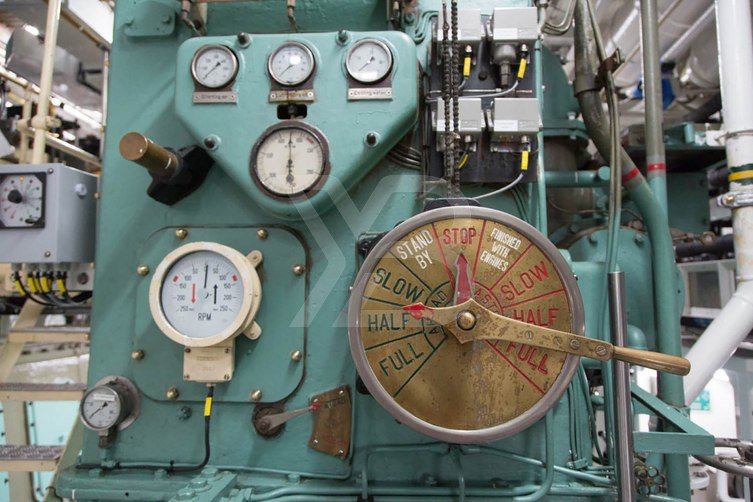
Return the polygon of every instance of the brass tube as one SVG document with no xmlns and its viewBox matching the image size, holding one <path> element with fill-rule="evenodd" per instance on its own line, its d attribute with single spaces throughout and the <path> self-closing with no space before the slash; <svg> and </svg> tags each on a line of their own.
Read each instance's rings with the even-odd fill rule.
<svg viewBox="0 0 753 502">
<path fill-rule="evenodd" d="M 119 149 L 123 158 L 137 163 L 147 169 L 152 175 L 163 178 L 168 178 L 172 176 L 177 168 L 179 162 L 176 154 L 162 147 L 140 133 L 136 132 L 128 132 L 120 139 Z"/>
</svg>

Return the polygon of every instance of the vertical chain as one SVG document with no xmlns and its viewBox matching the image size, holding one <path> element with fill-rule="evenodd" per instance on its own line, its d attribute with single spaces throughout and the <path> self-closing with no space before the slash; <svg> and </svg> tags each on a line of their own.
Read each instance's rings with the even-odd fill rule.
<svg viewBox="0 0 753 502">
<path fill-rule="evenodd" d="M 451 87 L 450 91 L 452 102 L 453 127 L 452 140 L 452 152 L 451 156 L 453 173 L 452 182 L 454 190 L 459 194 L 459 174 L 457 153 L 460 139 L 459 130 L 459 83 L 460 78 L 459 67 L 458 19 L 458 0 L 451 0 L 452 36 L 452 41 L 451 48 L 452 52 L 451 63 Z"/>
<path fill-rule="evenodd" d="M 442 0 L 443 37 L 442 42 L 442 65 L 443 69 L 442 90 L 442 98 L 444 106 L 444 177 L 447 182 L 447 197 L 451 196 L 453 188 L 450 182 L 455 168 L 452 156 L 453 150 L 453 142 L 451 134 L 451 121 L 450 112 L 452 79 L 451 70 L 450 29 L 448 21 L 447 0 Z"/>
</svg>

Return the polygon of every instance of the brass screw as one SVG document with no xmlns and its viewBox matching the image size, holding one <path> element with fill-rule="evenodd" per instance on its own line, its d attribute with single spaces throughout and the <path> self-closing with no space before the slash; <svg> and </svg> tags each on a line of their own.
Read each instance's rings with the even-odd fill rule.
<svg viewBox="0 0 753 502">
<path fill-rule="evenodd" d="M 142 350 L 136 350 L 131 353 L 131 356 L 132 360 L 140 360 L 144 358 L 144 351 Z"/>
<path fill-rule="evenodd" d="M 301 360 L 303 356 L 302 352 L 300 350 L 296 350 L 292 352 L 291 352 L 290 356 L 291 360 L 297 362 Z"/>
<path fill-rule="evenodd" d="M 94 194 L 94 198 L 95 200 L 99 200 L 100 198 L 100 194 L 99 192 L 95 192 Z"/>
<path fill-rule="evenodd" d="M 178 228 L 175 232 L 176 237 L 181 240 L 183 240 L 187 238 L 188 234 L 189 233 L 187 229 L 183 228 Z"/>
<path fill-rule="evenodd" d="M 475 326 L 477 321 L 476 317 L 472 312 L 468 311 L 463 311 L 458 314 L 457 319 L 457 323 L 460 328 L 467 331 L 473 329 Z"/>
<path fill-rule="evenodd" d="M 228 381 L 230 379 L 230 375 L 229 374 L 225 374 L 223 377 L 224 380 Z"/>
<path fill-rule="evenodd" d="M 315 445 L 318 445 L 319 441 L 316 439 L 315 439 L 311 442 Z"/>
<path fill-rule="evenodd" d="M 569 344 L 571 349 L 576 350 L 578 350 L 579 349 L 581 344 L 579 343 L 581 342 L 576 339 L 571 339 L 570 344 Z"/>
<path fill-rule="evenodd" d="M 303 275 L 305 271 L 305 267 L 301 264 L 297 264 L 293 266 L 292 270 L 295 275 L 299 276 Z"/>
<path fill-rule="evenodd" d="M 262 391 L 259 389 L 252 391 L 250 395 L 251 400 L 255 401 L 259 401 L 262 397 Z"/>
<path fill-rule="evenodd" d="M 187 353 L 191 353 L 191 348 L 187 347 L 185 349 L 184 347 L 184 352 Z"/>
<path fill-rule="evenodd" d="M 735 202 L 736 198 L 737 197 L 733 194 L 726 194 L 724 197 L 724 202 L 728 204 L 732 204 Z"/>
<path fill-rule="evenodd" d="M 267 230 L 262 228 L 263 229 L 258 229 L 256 233 L 258 238 L 261 240 L 263 240 L 267 239 L 268 235 L 268 231 Z"/>
<path fill-rule="evenodd" d="M 598 355 L 602 357 L 606 355 L 607 354 L 607 350 L 606 346 L 602 345 L 598 345 L 595 349 L 595 353 Z"/>
<path fill-rule="evenodd" d="M 137 274 L 141 276 L 145 276 L 149 274 L 150 270 L 148 266 L 146 265 L 141 265 L 137 267 Z"/>
<path fill-rule="evenodd" d="M 171 387 L 167 389 L 166 394 L 167 399 L 172 400 L 174 400 L 178 398 L 180 394 L 177 388 L 173 387 Z"/>
</svg>

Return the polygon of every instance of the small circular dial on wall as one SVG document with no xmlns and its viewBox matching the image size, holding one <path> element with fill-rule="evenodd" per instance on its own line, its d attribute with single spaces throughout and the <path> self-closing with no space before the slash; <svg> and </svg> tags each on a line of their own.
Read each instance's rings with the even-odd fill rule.
<svg viewBox="0 0 753 502">
<path fill-rule="evenodd" d="M 121 430 L 127 427 L 137 418 L 140 408 L 139 404 L 138 391 L 133 383 L 124 377 L 118 376 L 111 376 L 102 379 L 93 387 L 86 392 L 81 402 L 79 412 L 82 421 L 87 428 L 97 431 L 105 431 L 113 429 Z"/>
<path fill-rule="evenodd" d="M 271 77 L 278 83 L 285 86 L 295 86 L 304 82 L 313 74 L 315 67 L 315 60 L 312 52 L 308 47 L 301 43 L 297 42 L 287 42 L 276 49 L 269 58 L 268 69 Z"/>
<path fill-rule="evenodd" d="M 255 145 L 252 152 L 251 167 L 252 176 L 259 186 L 273 196 L 286 197 L 295 197 L 310 191 L 321 183 L 328 167 L 328 151 L 326 139 L 317 129 L 298 121 L 287 121 L 276 125 L 266 131 Z"/>
<path fill-rule="evenodd" d="M 235 249 L 216 243 L 198 242 L 182 246 L 166 256 L 156 270 L 150 286 L 150 307 L 152 315 L 159 328 L 171 339 L 186 346 L 203 347 L 214 345 L 234 336 L 248 328 L 257 312 L 261 297 L 261 285 L 252 261 Z"/>
<path fill-rule="evenodd" d="M 4 177 L 0 182 L 0 223 L 7 228 L 29 228 L 43 226 L 44 222 L 44 182 L 39 174 L 12 174 Z"/>
<path fill-rule="evenodd" d="M 367 38 L 358 41 L 349 49 L 346 60 L 346 68 L 349 75 L 354 79 L 365 84 L 369 84 L 381 81 L 388 75 L 392 68 L 393 60 L 391 51 L 385 43 L 377 39 Z"/>
<path fill-rule="evenodd" d="M 231 83 L 235 78 L 238 72 L 238 59 L 234 52 L 229 48 L 223 45 L 214 44 L 202 46 L 194 55 L 191 66 L 191 71 L 194 81 L 202 86 L 212 89 L 216 89 L 225 87 Z"/>
</svg>

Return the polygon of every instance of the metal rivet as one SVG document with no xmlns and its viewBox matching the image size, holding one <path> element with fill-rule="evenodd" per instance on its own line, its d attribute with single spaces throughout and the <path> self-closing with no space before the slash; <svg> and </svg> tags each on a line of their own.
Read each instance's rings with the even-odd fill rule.
<svg viewBox="0 0 753 502">
<path fill-rule="evenodd" d="M 572 349 L 574 350 L 578 350 L 580 347 L 580 342 L 576 339 L 572 339 L 569 344 Z"/>
<path fill-rule="evenodd" d="M 319 441 L 316 439 L 315 439 L 311 442 L 315 445 L 318 445 Z"/>
<path fill-rule="evenodd" d="M 180 394 L 177 388 L 173 387 L 171 387 L 167 389 L 166 394 L 167 399 L 172 400 L 174 400 L 178 398 Z"/>
<path fill-rule="evenodd" d="M 94 198 L 95 200 L 99 200 L 100 198 L 100 194 L 99 192 L 95 192 L 94 194 Z"/>
<path fill-rule="evenodd" d="M 262 240 L 263 240 L 267 239 L 268 235 L 268 231 L 265 229 L 258 229 L 256 233 L 258 238 Z"/>
<path fill-rule="evenodd" d="M 54 173 L 54 169 L 53 168 L 49 168 L 47 171 L 48 174 L 52 174 Z"/>
<path fill-rule="evenodd" d="M 736 198 L 737 197 L 733 194 L 726 194 L 723 199 L 725 203 L 729 204 L 733 204 L 735 202 Z"/>
<path fill-rule="evenodd" d="M 176 230 L 175 234 L 177 238 L 182 240 L 186 238 L 187 238 L 188 234 L 189 233 L 187 229 L 183 228 L 180 228 Z"/>
<path fill-rule="evenodd" d="M 259 389 L 255 390 L 250 394 L 250 399 L 254 401 L 259 401 L 262 397 L 262 391 Z"/>
<path fill-rule="evenodd" d="M 338 455 L 340 456 L 344 455 L 344 451 L 342 450 L 338 450 Z"/>
<path fill-rule="evenodd" d="M 184 350 L 185 353 L 191 353 L 191 348 L 187 347 Z"/>
<path fill-rule="evenodd" d="M 297 362 L 301 360 L 303 356 L 302 352 L 300 350 L 296 350 L 292 352 L 291 351 L 290 357 L 293 361 Z"/>
<path fill-rule="evenodd" d="M 468 311 L 463 311 L 458 314 L 456 321 L 459 327 L 462 329 L 467 331 L 473 329 L 475 326 L 477 321 L 476 317 L 472 312 Z"/>
<path fill-rule="evenodd" d="M 140 360 L 144 358 L 144 354 L 145 355 L 143 350 L 136 350 L 131 353 L 131 356 L 132 360 Z"/>
<path fill-rule="evenodd" d="M 225 374 L 223 377 L 223 379 L 227 381 L 230 380 L 230 376 L 229 374 Z"/>
<path fill-rule="evenodd" d="M 241 32 L 237 34 L 237 38 L 238 42 L 241 47 L 245 47 L 249 46 L 251 42 L 251 38 L 249 34 L 245 32 Z"/>
<path fill-rule="evenodd" d="M 607 354 L 607 350 L 606 346 L 602 345 L 598 345 L 595 349 L 595 353 L 598 355 L 603 357 L 604 356 Z"/>
<path fill-rule="evenodd" d="M 145 265 L 141 265 L 137 267 L 137 274 L 141 276 L 146 276 L 150 271 L 149 267 Z"/>
<path fill-rule="evenodd" d="M 297 264 L 293 266 L 292 270 L 294 274 L 298 276 L 303 275 L 305 271 L 305 267 L 301 264 Z"/>
<path fill-rule="evenodd" d="M 45 257 L 49 257 L 51 256 L 51 252 L 49 251 L 45 251 L 44 255 Z"/>
</svg>

